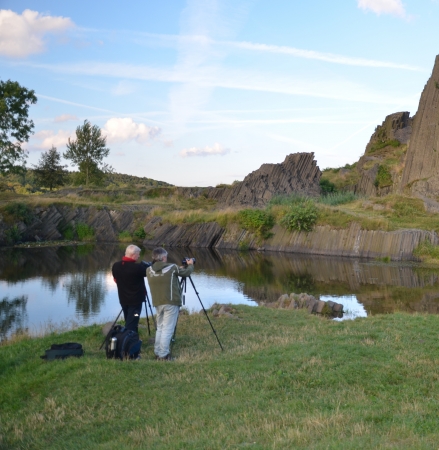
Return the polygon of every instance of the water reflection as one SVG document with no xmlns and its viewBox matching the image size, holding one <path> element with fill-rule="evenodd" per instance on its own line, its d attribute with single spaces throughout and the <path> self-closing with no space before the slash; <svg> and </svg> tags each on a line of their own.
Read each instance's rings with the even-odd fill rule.
<svg viewBox="0 0 439 450">
<path fill-rule="evenodd" d="M 0 301 L 0 340 L 2 340 L 11 332 L 21 332 L 26 331 L 25 323 L 27 319 L 26 306 L 28 297 L 24 295 L 22 296 L 13 298 L 5 297 Z"/>
<path fill-rule="evenodd" d="M 86 272 L 72 275 L 69 280 L 65 282 L 64 286 L 67 292 L 68 303 L 73 302 L 75 303 L 75 311 L 85 318 L 88 318 L 92 313 L 96 314 L 100 312 L 100 309 L 105 299 L 106 291 L 103 280 L 102 274 L 91 274 Z"/>
<path fill-rule="evenodd" d="M 223 251 L 214 251 L 202 249 L 170 249 L 168 260 L 179 263 L 185 257 L 196 257 L 197 263 L 192 278 L 207 309 L 213 302 L 234 303 L 270 302 L 277 300 L 283 293 L 307 293 L 321 299 L 330 299 L 343 304 L 354 317 L 396 311 L 439 313 L 439 271 L 410 264 L 387 264 L 370 261 L 274 253 Z M 84 324 L 110 320 L 120 312 L 116 287 L 111 276 L 111 265 L 122 257 L 125 246 L 117 244 L 100 244 L 85 246 L 0 249 L 0 291 L 1 295 L 0 338 L 13 331 L 30 328 L 49 321 L 56 323 L 73 318 Z M 188 309 L 199 309 L 201 305 L 188 287 Z M 145 249 L 141 257 L 147 261 L 151 259 L 151 249 Z"/>
</svg>

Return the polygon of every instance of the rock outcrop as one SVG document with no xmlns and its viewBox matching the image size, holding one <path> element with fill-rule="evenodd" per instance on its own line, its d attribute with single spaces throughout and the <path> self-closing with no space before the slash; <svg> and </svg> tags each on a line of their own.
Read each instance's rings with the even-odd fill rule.
<svg viewBox="0 0 439 450">
<path fill-rule="evenodd" d="M 264 164 L 257 170 L 247 175 L 242 182 L 238 182 L 227 188 L 178 188 L 177 194 L 189 197 L 197 197 L 201 195 L 214 199 L 222 206 L 239 206 L 260 207 L 266 205 L 273 196 L 280 195 L 287 195 L 293 193 L 310 196 L 318 196 L 320 192 L 320 183 L 321 172 L 314 158 L 314 153 L 295 153 L 287 156 L 282 164 Z"/>
<path fill-rule="evenodd" d="M 291 232 L 277 225 L 272 228 L 273 236 L 262 243 L 257 237 L 235 225 L 223 228 L 216 223 L 173 225 L 162 223 L 160 218 L 156 217 L 145 226 L 147 237 L 144 241 L 144 245 L 151 246 L 184 247 L 230 249 L 236 250 L 242 248 L 320 255 L 368 258 L 388 258 L 395 261 L 404 260 L 417 260 L 413 255 L 414 249 L 422 242 L 426 240 L 437 246 L 439 239 L 436 233 L 422 230 L 402 230 L 390 232 L 367 230 L 363 230 L 358 223 L 352 223 L 349 228 L 338 230 L 325 226 L 316 227 L 312 232 L 306 233 L 296 231 Z"/>
<path fill-rule="evenodd" d="M 421 96 L 417 113 L 413 122 L 413 130 L 408 148 L 405 165 L 402 176 L 399 188 L 400 192 L 409 192 L 413 195 L 423 198 L 427 209 L 434 212 L 439 212 L 439 204 L 436 197 L 439 190 L 439 54 L 435 60 L 435 64 L 430 78 L 425 86 Z"/>
<path fill-rule="evenodd" d="M 142 215 L 146 216 L 152 207 L 145 207 L 139 208 L 126 206 L 118 210 L 110 209 L 106 207 L 99 208 L 93 207 L 75 207 L 54 204 L 46 207 L 39 206 L 33 209 L 31 217 L 27 222 L 19 221 L 14 225 L 21 241 L 52 241 L 65 239 L 63 235 L 67 229 L 72 230 L 74 236 L 78 224 L 85 224 L 93 229 L 95 240 L 100 241 L 106 241 L 113 242 L 118 240 L 119 233 L 123 231 L 134 232 L 136 225 L 145 224 L 139 221 Z M 0 245 L 10 244 L 8 237 L 11 229 L 2 219 L 0 214 Z M 135 213 L 137 213 L 138 219 L 136 222 Z"/>
<path fill-rule="evenodd" d="M 279 297 L 277 301 L 270 303 L 259 302 L 260 304 L 270 308 L 281 309 L 306 309 L 310 313 L 322 315 L 329 317 L 335 317 L 342 318 L 344 313 L 343 305 L 332 301 L 323 301 L 316 298 L 312 295 L 304 293 L 296 294 L 295 292 L 290 294 L 284 294 Z"/>
<path fill-rule="evenodd" d="M 411 137 L 413 118 L 410 118 L 410 113 L 405 111 L 392 114 L 387 116 L 381 125 L 377 126 L 366 147 L 365 153 L 358 162 L 356 169 L 360 175 L 360 179 L 354 188 L 354 192 L 360 195 L 369 196 L 385 195 L 393 191 L 394 187 L 398 185 L 400 181 L 400 173 L 393 169 L 390 173 L 391 177 L 387 186 L 379 186 L 376 181 L 380 164 L 384 161 L 390 152 L 395 150 L 392 145 L 398 144 L 407 145 Z M 403 164 L 405 154 L 402 154 L 400 163 Z"/>
</svg>

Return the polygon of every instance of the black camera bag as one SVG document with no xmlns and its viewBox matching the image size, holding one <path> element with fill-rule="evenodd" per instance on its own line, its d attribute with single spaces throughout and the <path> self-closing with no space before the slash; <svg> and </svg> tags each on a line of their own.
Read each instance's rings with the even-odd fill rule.
<svg viewBox="0 0 439 450">
<path fill-rule="evenodd" d="M 45 350 L 45 355 L 39 357 L 46 360 L 64 359 L 71 356 L 79 357 L 83 356 L 84 352 L 81 344 L 77 343 L 66 343 L 62 344 L 52 344 L 50 349 Z"/>
<path fill-rule="evenodd" d="M 122 360 L 125 359 L 136 359 L 139 355 L 142 343 L 137 333 L 120 325 L 116 325 L 110 332 L 106 341 L 106 356 L 110 359 L 114 358 Z M 114 336 L 117 340 L 115 349 L 111 351 L 111 343 Z"/>
</svg>

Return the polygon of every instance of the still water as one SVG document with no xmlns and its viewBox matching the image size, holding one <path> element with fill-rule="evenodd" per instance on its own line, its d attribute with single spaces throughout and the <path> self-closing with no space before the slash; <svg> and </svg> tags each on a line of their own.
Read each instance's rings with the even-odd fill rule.
<svg viewBox="0 0 439 450">
<path fill-rule="evenodd" d="M 252 305 L 256 306 L 261 302 L 275 301 L 283 293 L 309 293 L 323 300 L 332 300 L 344 305 L 345 314 L 343 320 L 375 314 L 398 311 L 439 313 L 439 270 L 426 269 L 412 264 L 387 264 L 363 260 L 332 258 L 276 253 L 217 251 L 201 249 L 181 250 L 170 250 L 168 260 L 179 263 L 185 256 L 195 257 L 197 261 L 192 279 L 206 309 L 216 302 Z M 34 335 L 74 324 L 83 325 L 114 320 L 120 310 L 116 287 L 111 274 L 111 265 L 121 258 L 125 247 L 118 244 L 98 244 L 94 245 L 0 249 L 0 341 L 12 333 L 22 330 Z M 192 311 L 201 310 L 201 304 L 192 286 L 187 282 L 186 307 Z M 150 260 L 150 249 L 145 249 L 141 259 Z"/>
</svg>

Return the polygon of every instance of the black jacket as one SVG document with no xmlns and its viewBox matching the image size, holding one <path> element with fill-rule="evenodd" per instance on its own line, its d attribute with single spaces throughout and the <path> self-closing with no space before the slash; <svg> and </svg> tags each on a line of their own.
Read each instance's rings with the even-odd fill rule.
<svg viewBox="0 0 439 450">
<path fill-rule="evenodd" d="M 138 264 L 133 261 L 126 261 L 122 260 L 113 264 L 112 273 L 117 285 L 119 298 L 121 306 L 136 305 L 140 304 L 145 300 L 146 290 L 144 278 L 146 277 L 146 267 L 142 264 Z"/>
</svg>

